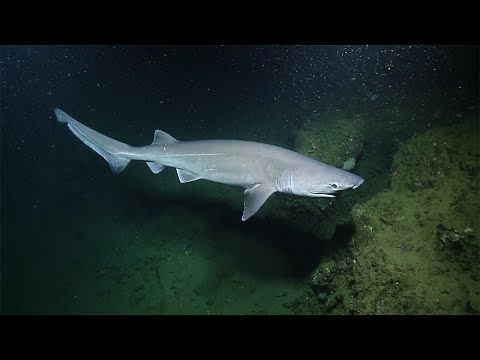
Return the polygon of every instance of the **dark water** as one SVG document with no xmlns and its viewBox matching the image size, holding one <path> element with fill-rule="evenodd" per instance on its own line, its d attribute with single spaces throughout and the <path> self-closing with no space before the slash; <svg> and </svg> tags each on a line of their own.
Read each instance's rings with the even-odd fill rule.
<svg viewBox="0 0 480 360">
<path fill-rule="evenodd" d="M 392 166 L 396 155 L 414 137 L 453 125 L 465 130 L 468 146 L 451 155 L 467 158 L 460 166 L 469 174 L 472 184 L 465 192 L 475 199 L 463 212 L 478 214 L 478 138 L 467 137 L 478 132 L 479 52 L 477 47 L 445 46 L 4 46 L 0 48 L 1 111 L 2 313 L 236 314 L 347 313 L 345 300 L 325 308 L 324 299 L 331 294 L 352 291 L 351 284 L 324 293 L 312 286 L 311 276 L 326 260 L 341 259 L 352 249 L 352 235 L 359 232 L 358 224 L 350 220 L 353 205 L 362 206 L 389 190 L 397 176 Z M 320 211 L 313 199 L 294 207 L 294 200 L 280 194 L 247 222 L 240 221 L 243 205 L 242 189 L 201 181 L 180 185 L 172 168 L 155 176 L 142 162 L 131 163 L 123 173 L 114 176 L 105 161 L 54 120 L 55 106 L 103 134 L 132 145 L 151 144 L 155 129 L 162 129 L 180 140 L 218 138 L 251 140 L 283 146 L 313 156 L 321 144 L 300 143 L 297 131 L 309 123 L 330 130 L 328 137 L 348 135 L 350 130 L 333 125 L 340 118 L 349 124 L 361 118 L 367 129 L 362 133 L 362 154 L 357 153 L 355 172 L 367 179 L 354 196 Z M 411 305 L 416 313 L 478 313 L 478 268 L 475 264 L 477 247 L 458 273 L 470 277 L 462 291 L 445 300 L 431 296 L 441 307 L 425 310 Z M 465 223 L 450 232 L 468 230 L 471 246 L 478 246 L 479 222 Z M 378 306 L 363 313 L 398 313 L 398 307 L 382 308 Z M 420 258 L 433 262 L 441 259 L 418 252 Z M 435 226 L 442 221 L 443 214 L 429 217 Z M 326 148 L 322 160 L 339 150 Z M 383 231 L 395 228 L 385 220 Z M 418 245 L 430 236 L 418 235 Z M 363 273 L 379 270 L 362 268 Z M 405 210 L 406 202 L 395 211 Z"/>
</svg>

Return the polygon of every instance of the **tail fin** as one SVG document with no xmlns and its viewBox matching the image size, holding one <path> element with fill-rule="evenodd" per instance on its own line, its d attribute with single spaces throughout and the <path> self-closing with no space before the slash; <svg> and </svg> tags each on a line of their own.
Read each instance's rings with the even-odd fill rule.
<svg viewBox="0 0 480 360">
<path fill-rule="evenodd" d="M 54 110 L 58 122 L 67 123 L 67 125 L 74 135 L 105 159 L 109 164 L 114 174 L 117 174 L 124 170 L 130 161 L 129 154 L 131 147 L 128 145 L 108 137 L 80 123 L 58 108 Z"/>
</svg>

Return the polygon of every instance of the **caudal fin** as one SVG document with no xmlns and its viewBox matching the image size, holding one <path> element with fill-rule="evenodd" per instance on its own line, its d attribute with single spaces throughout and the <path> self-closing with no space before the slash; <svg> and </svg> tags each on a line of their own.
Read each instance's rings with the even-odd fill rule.
<svg viewBox="0 0 480 360">
<path fill-rule="evenodd" d="M 56 117 L 59 122 L 66 123 L 68 127 L 76 137 L 104 158 L 109 164 L 114 174 L 117 174 L 124 170 L 130 161 L 130 157 L 129 155 L 131 147 L 128 145 L 108 137 L 80 123 L 58 108 L 54 110 Z"/>
</svg>

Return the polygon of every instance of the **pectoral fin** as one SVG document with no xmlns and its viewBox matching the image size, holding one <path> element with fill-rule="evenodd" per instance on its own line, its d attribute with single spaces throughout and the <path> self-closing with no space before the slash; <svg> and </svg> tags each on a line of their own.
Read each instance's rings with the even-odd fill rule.
<svg viewBox="0 0 480 360">
<path fill-rule="evenodd" d="M 245 190 L 244 195 L 244 209 L 242 219 L 242 221 L 245 221 L 257 212 L 269 197 L 269 196 L 275 192 L 275 189 L 271 186 L 267 184 L 257 184 L 252 187 Z"/>
</svg>

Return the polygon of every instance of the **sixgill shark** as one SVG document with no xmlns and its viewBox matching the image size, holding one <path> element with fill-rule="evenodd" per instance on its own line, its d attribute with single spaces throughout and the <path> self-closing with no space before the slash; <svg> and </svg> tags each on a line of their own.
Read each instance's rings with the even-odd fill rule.
<svg viewBox="0 0 480 360">
<path fill-rule="evenodd" d="M 355 189 L 363 183 L 364 179 L 354 174 L 321 162 L 287 149 L 262 143 L 237 140 L 211 140 L 179 141 L 163 131 L 155 130 L 153 144 L 137 147 L 131 146 L 108 137 L 84 125 L 59 109 L 54 109 L 58 121 L 66 124 L 73 134 L 107 161 L 115 174 L 121 172 L 131 160 L 144 160 L 153 173 L 157 174 L 167 167 L 175 167 L 180 182 L 184 183 L 202 179 L 245 188 L 244 195 L 244 207 L 242 221 L 246 220 L 256 213 L 270 196 L 276 192 L 312 197 L 333 197 L 336 192 L 350 188 Z"/>
</svg>

